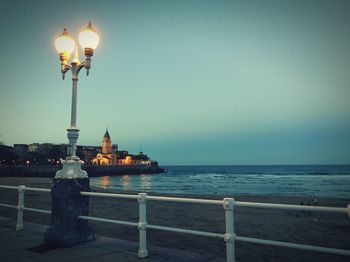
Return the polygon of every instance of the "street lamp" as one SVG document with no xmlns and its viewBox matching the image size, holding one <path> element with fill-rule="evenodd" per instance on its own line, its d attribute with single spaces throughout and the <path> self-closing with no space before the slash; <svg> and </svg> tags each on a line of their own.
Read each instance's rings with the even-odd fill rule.
<svg viewBox="0 0 350 262">
<path fill-rule="evenodd" d="M 44 234 L 44 243 L 49 245 L 64 246 L 72 246 L 82 242 L 94 240 L 94 232 L 89 226 L 87 221 L 79 220 L 79 216 L 89 216 L 89 198 L 80 194 L 83 191 L 91 191 L 89 179 L 86 172 L 80 168 L 83 163 L 76 155 L 76 147 L 79 131 L 76 125 L 77 93 L 77 88 L 78 76 L 81 69 L 85 68 L 88 74 L 91 64 L 91 58 L 95 49 L 99 42 L 99 36 L 92 28 L 90 22 L 87 27 L 79 35 L 79 41 L 83 49 L 85 58 L 83 62 L 79 61 L 78 51 L 73 38 L 69 36 L 68 32 L 65 28 L 62 34 L 57 37 L 55 41 L 55 45 L 61 61 L 61 70 L 63 78 L 68 71 L 72 71 L 72 79 L 73 83 L 72 90 L 71 122 L 70 126 L 67 130 L 69 143 L 66 160 L 60 160 L 64 168 L 56 172 L 51 191 L 51 225 Z M 74 52 L 71 62 L 69 63 L 73 50 Z"/>
<path fill-rule="evenodd" d="M 55 46 L 59 54 L 61 65 L 61 69 L 63 80 L 66 73 L 70 70 L 72 73 L 72 94 L 71 117 L 71 122 L 70 126 L 67 130 L 67 132 L 69 143 L 66 160 L 62 160 L 63 169 L 56 172 L 55 178 L 82 178 L 87 177 L 86 171 L 81 170 L 81 166 L 82 162 L 76 154 L 76 145 L 79 134 L 79 130 L 76 126 L 77 102 L 77 88 L 78 76 L 81 69 L 85 68 L 88 76 L 91 65 L 91 58 L 95 50 L 99 43 L 99 36 L 89 23 L 85 29 L 79 33 L 79 41 L 84 53 L 84 62 L 79 61 L 78 51 L 75 42 L 66 29 L 55 39 Z M 74 50 L 73 58 L 70 64 L 69 63 L 70 57 Z"/>
</svg>

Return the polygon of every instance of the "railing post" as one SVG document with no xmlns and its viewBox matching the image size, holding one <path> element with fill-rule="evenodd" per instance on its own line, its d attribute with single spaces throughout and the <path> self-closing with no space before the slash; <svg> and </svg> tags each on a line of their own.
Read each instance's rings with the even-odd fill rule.
<svg viewBox="0 0 350 262">
<path fill-rule="evenodd" d="M 24 199 L 25 185 L 20 185 L 18 188 L 18 197 L 17 214 L 17 219 L 16 230 L 22 230 L 23 228 L 23 217 Z"/>
<path fill-rule="evenodd" d="M 139 193 L 138 195 L 139 209 L 139 221 L 138 225 L 139 233 L 139 246 L 138 257 L 143 258 L 148 257 L 147 244 L 146 229 L 147 225 L 146 210 L 147 194 L 145 193 Z"/>
<path fill-rule="evenodd" d="M 224 239 L 226 242 L 226 250 L 227 262 L 234 262 L 235 260 L 235 245 L 234 240 L 235 242 L 234 221 L 234 206 L 235 200 L 232 198 L 224 198 L 223 202 L 223 206 L 225 211 L 226 231 Z"/>
</svg>

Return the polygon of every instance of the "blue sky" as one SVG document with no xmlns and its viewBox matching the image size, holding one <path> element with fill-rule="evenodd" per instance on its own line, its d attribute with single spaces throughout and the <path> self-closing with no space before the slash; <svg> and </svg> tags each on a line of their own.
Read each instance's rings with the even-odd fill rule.
<svg viewBox="0 0 350 262">
<path fill-rule="evenodd" d="M 89 20 L 100 34 L 101 41 L 94 55 L 89 77 L 82 70 L 79 81 L 77 126 L 81 129 L 78 144 L 99 146 L 107 125 L 113 142 L 132 152 L 137 152 L 141 143 L 145 153 L 164 164 L 350 164 L 350 27 L 350 3 L 346 1 L 151 1 L 3 1 L 0 19 L 2 60 L 0 87 L 0 140 L 7 144 L 40 142 L 65 143 L 70 117 L 71 89 L 70 72 L 61 80 L 59 59 L 52 42 L 65 26 L 74 38 Z"/>
</svg>

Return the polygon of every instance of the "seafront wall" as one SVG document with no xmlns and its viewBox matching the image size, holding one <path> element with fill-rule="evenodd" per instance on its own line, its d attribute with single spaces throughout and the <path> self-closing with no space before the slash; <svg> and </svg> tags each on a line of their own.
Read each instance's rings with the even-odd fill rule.
<svg viewBox="0 0 350 262">
<path fill-rule="evenodd" d="M 94 177 L 110 175 L 138 174 L 147 173 L 162 173 L 166 171 L 158 166 L 142 165 L 136 165 L 114 166 L 98 166 L 90 165 L 81 167 L 87 172 L 90 177 Z M 6 166 L 0 167 L 0 177 L 54 177 L 55 173 L 63 167 L 59 165 L 57 166 Z"/>
</svg>

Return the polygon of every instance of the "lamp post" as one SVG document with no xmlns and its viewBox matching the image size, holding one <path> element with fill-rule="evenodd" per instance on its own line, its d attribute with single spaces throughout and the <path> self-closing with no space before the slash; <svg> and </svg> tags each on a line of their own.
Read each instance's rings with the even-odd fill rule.
<svg viewBox="0 0 350 262">
<path fill-rule="evenodd" d="M 51 225 L 44 234 L 44 243 L 48 245 L 63 246 L 72 246 L 82 242 L 89 241 L 94 239 L 94 233 L 88 225 L 88 221 L 79 219 L 80 215 L 89 216 L 89 198 L 80 194 L 81 191 L 90 191 L 89 179 L 86 172 L 81 169 L 82 162 L 76 154 L 76 145 L 79 133 L 76 123 L 77 103 L 77 88 L 78 76 L 81 69 L 85 68 L 88 74 L 91 64 L 91 58 L 95 49 L 99 42 L 99 36 L 92 28 L 91 23 L 86 27 L 79 35 L 79 41 L 83 49 L 84 55 L 84 61 L 80 63 L 77 48 L 73 39 L 69 36 L 68 32 L 65 28 L 62 34 L 58 36 L 55 41 L 55 45 L 60 57 L 61 63 L 61 70 L 63 78 L 68 71 L 72 71 L 72 92 L 71 121 L 70 126 L 67 130 L 69 143 L 66 160 L 61 160 L 63 168 L 56 172 L 51 191 L 52 204 L 51 209 Z M 70 57 L 74 50 L 73 57 L 69 65 Z"/>
<path fill-rule="evenodd" d="M 62 33 L 62 34 L 57 37 L 55 41 L 55 45 L 60 57 L 61 63 L 61 69 L 63 80 L 66 73 L 70 70 L 72 73 L 72 93 L 71 116 L 71 121 L 70 126 L 67 130 L 67 134 L 69 142 L 69 146 L 67 152 L 67 156 L 66 160 L 62 160 L 63 169 L 58 171 L 55 176 L 55 178 L 82 178 L 87 177 L 87 173 L 81 169 L 82 162 L 76 154 L 76 145 L 79 134 L 79 130 L 76 125 L 77 105 L 77 90 L 78 76 L 81 69 L 85 68 L 88 76 L 91 65 L 91 58 L 99 42 L 99 37 L 89 22 L 87 27 L 79 34 L 79 41 L 81 46 L 82 46 L 85 58 L 83 62 L 79 62 L 78 51 L 73 39 L 72 39 L 65 28 Z M 73 58 L 70 65 L 69 64 L 70 56 L 74 50 Z"/>
</svg>

